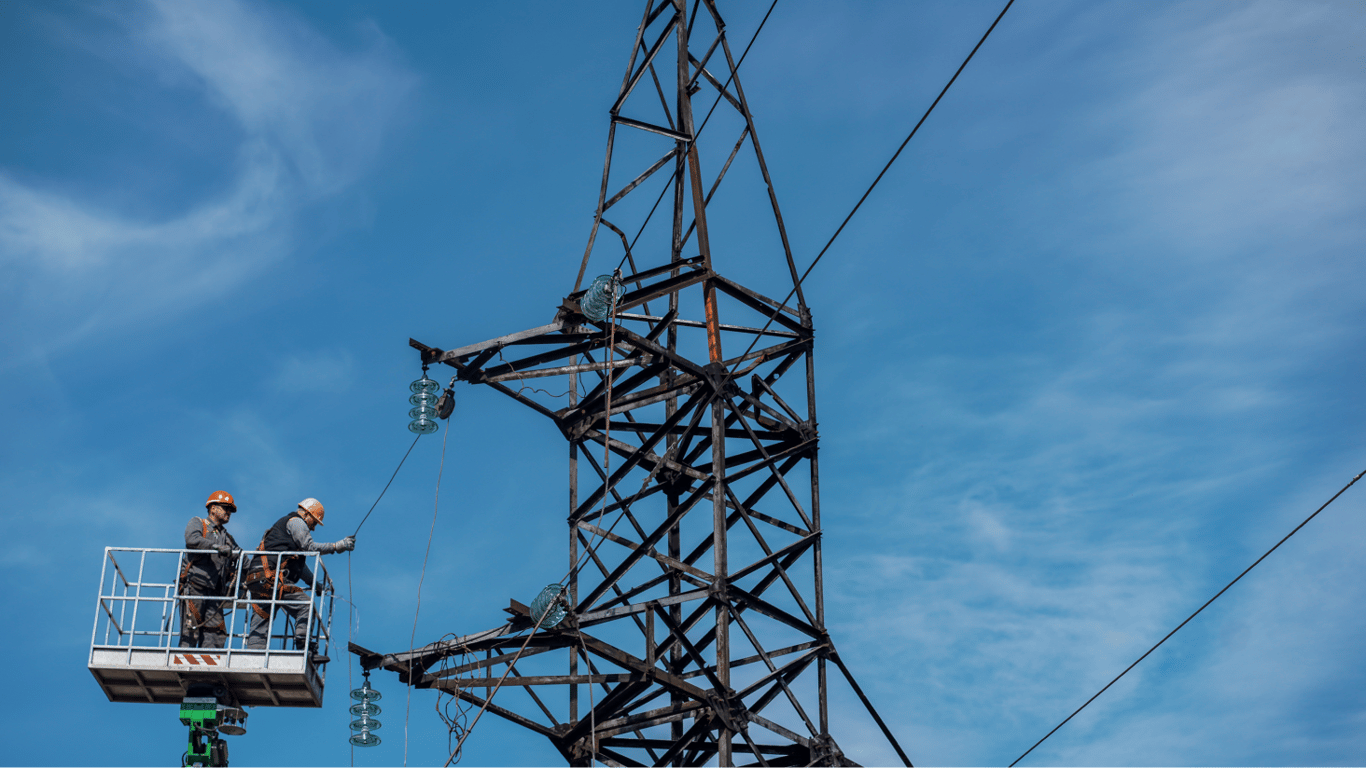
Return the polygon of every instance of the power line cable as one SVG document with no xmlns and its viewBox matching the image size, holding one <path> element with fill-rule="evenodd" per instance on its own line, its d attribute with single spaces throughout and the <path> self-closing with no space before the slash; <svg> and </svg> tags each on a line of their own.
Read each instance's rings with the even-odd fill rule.
<svg viewBox="0 0 1366 768">
<path fill-rule="evenodd" d="M 704 119 L 700 125 L 694 132 L 691 143 L 695 144 L 705 129 L 713 113 L 719 104 L 726 87 L 733 81 L 753 45 L 779 0 L 773 0 L 768 10 L 753 34 L 724 85 L 718 90 L 718 94 Z M 664 196 L 677 179 L 678 172 L 676 169 L 670 176 L 630 245 L 632 249 L 638 241 Z M 617 266 L 618 270 L 625 263 L 631 251 L 628 249 Z"/>
<path fill-rule="evenodd" d="M 993 22 L 898 148 L 810 265 L 796 282 L 785 298 L 780 302 L 744 353 L 737 360 L 734 367 L 727 375 L 726 380 L 733 378 L 735 371 L 753 349 L 759 340 L 811 272 L 820 261 L 910 141 L 915 135 L 1013 4 L 1014 0 L 1009 0 Z"/>
<path fill-rule="evenodd" d="M 1327 507 L 1366 474 L 1365 470 L 1357 475 L 1332 497 L 1211 598 L 1100 690 L 1010 764 L 1011 768 L 1021 761 L 1044 741 L 1068 722 L 1170 638 L 1211 604 Z"/>
</svg>

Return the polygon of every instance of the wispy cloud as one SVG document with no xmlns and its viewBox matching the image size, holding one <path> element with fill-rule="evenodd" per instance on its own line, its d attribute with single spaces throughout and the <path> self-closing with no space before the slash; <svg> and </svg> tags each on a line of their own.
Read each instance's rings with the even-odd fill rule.
<svg viewBox="0 0 1366 768">
<path fill-rule="evenodd" d="M 851 490 L 839 522 L 863 542 L 866 558 L 827 564 L 832 604 L 842 606 L 833 635 L 878 637 L 870 653 L 893 647 L 905 655 L 892 676 L 869 683 L 895 720 L 938 732 L 918 757 L 931 764 L 981 764 L 1012 759 L 1032 743 L 957 742 L 945 733 L 1044 734 L 1276 539 L 1239 542 L 1239 531 L 1286 530 L 1298 520 L 1287 500 L 1324 496 L 1352 474 L 1301 473 L 1304 426 L 1295 419 L 1313 375 L 1360 346 L 1361 270 L 1344 269 L 1344 254 L 1366 241 L 1358 174 L 1366 155 L 1356 137 L 1366 109 L 1351 58 L 1315 56 L 1323 44 L 1348 46 L 1340 6 L 1251 3 L 1228 6 L 1184 6 L 1149 19 L 1137 45 L 1107 54 L 1109 92 L 1066 115 L 1069 124 L 1123 128 L 1117 148 L 1075 155 L 1037 195 L 1013 233 L 1038 241 L 1038 272 L 1071 276 L 1033 296 L 1044 309 L 1036 332 L 1003 352 L 967 345 L 956 352 L 894 360 L 861 381 L 840 381 L 868 411 L 822 465 L 869 481 Z M 1302 703 L 1331 684 L 1334 660 L 1358 630 L 1349 546 L 1322 541 L 1317 559 L 1288 554 L 1282 583 L 1248 588 L 1240 607 L 1249 630 L 1234 654 L 1218 659 L 1229 613 L 1216 614 L 1182 637 L 1182 649 L 1137 669 L 1040 761 L 1070 763 L 1337 762 L 1361 752 L 1342 743 L 1343 727 L 1366 716 L 1358 701 L 1340 708 L 1324 742 L 1308 749 L 1316 728 Z M 1250 721 L 1296 745 L 1277 756 L 1212 754 L 1199 746 L 1223 726 L 1246 732 Z M 904 478 L 886 483 L 888 455 L 905 460 Z M 1311 610 L 1297 604 L 1294 584 L 1323 597 Z M 1341 611 L 1340 619 L 1322 637 L 1305 628 Z M 1159 681 L 1168 699 L 1156 707 L 1142 695 Z M 1162 663 L 1187 664 L 1173 683 Z M 863 669 L 886 668 L 886 658 L 867 656 Z M 1317 658 L 1299 662 L 1293 649 L 1307 647 Z M 1337 595 L 1321 586 L 1326 580 L 1345 585 Z"/>
<path fill-rule="evenodd" d="M 221 188 L 199 190 L 200 200 L 162 217 L 128 215 L 59 189 L 30 170 L 22 180 L 0 168 L 0 264 L 22 282 L 20 297 L 5 311 L 5 325 L 29 328 L 28 344 L 52 349 L 128 323 L 173 317 L 196 296 L 225 294 L 290 252 L 295 218 L 305 207 L 345 191 L 371 167 L 417 81 L 378 30 L 368 29 L 361 50 L 342 50 L 290 14 L 250 2 L 215 3 L 153 3 L 113 6 L 120 37 L 92 46 L 112 61 L 136 63 L 140 75 L 124 83 L 132 91 L 187 86 L 240 131 L 240 145 L 226 154 L 230 180 Z M 12 346 L 20 334 L 7 333 Z"/>
</svg>

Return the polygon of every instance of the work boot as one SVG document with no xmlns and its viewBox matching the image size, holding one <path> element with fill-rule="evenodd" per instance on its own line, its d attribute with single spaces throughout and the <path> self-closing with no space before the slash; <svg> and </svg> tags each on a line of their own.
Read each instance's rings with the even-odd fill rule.
<svg viewBox="0 0 1366 768">
<path fill-rule="evenodd" d="M 310 655 L 312 662 L 316 665 L 322 665 L 330 662 L 330 657 L 317 653 L 317 644 L 314 640 L 309 646 Z M 304 638 L 295 637 L 295 650 L 304 650 Z"/>
</svg>

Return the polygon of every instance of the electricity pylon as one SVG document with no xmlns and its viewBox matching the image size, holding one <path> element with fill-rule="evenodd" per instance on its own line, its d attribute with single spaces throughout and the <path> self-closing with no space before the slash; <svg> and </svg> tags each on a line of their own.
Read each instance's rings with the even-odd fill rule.
<svg viewBox="0 0 1366 768">
<path fill-rule="evenodd" d="M 404 652 L 383 655 L 352 646 L 366 668 L 387 668 L 418 688 L 438 688 L 547 737 L 572 764 L 732 765 L 737 758 L 763 765 L 851 764 L 831 735 L 826 676 L 837 668 L 903 761 L 905 755 L 840 658 L 825 626 L 812 324 L 778 204 L 722 19 L 713 0 L 687 7 L 685 0 L 648 0 L 618 96 L 611 108 L 606 158 L 596 214 L 574 288 L 547 325 L 448 350 L 411 341 L 426 365 L 446 363 L 466 382 L 487 385 L 552 420 L 569 442 L 569 565 L 561 621 L 513 600 L 507 625 Z M 782 276 L 769 297 L 720 274 L 717 262 Z M 731 171 L 748 177 L 752 188 L 726 187 L 727 203 L 708 207 Z M 590 261 L 624 273 L 583 288 Z M 762 219 L 742 206 L 742 197 L 763 185 L 760 201 Z M 712 233 L 749 233 L 714 247 Z M 567 689 L 562 706 L 549 697 L 546 686 Z M 707 135 L 709 177 L 702 164 L 703 128 Z M 621 175 L 620 166 L 637 162 L 634 174 Z"/>
</svg>

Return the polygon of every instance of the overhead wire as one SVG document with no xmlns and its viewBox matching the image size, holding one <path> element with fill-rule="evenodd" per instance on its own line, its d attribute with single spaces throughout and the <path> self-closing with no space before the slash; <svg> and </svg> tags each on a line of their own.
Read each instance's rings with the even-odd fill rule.
<svg viewBox="0 0 1366 768">
<path fill-rule="evenodd" d="M 805 280 L 868 197 L 953 84 L 1013 4 L 1014 0 L 1008 0 L 1005 6 L 939 94 L 889 160 L 875 179 L 802 275 L 797 281 L 787 296 L 783 299 L 743 355 L 736 361 L 735 368 L 728 372 L 726 380 L 733 378 L 735 372 L 766 330 L 771 326 L 777 315 L 795 293 L 800 285 Z M 465 740 L 473 729 L 523 652 L 549 612 L 548 610 L 535 624 L 521 647 L 510 661 L 504 675 L 490 692 L 483 705 L 457 744 L 446 764 L 448 767 L 459 752 Z M 585 554 L 560 581 L 561 584 L 585 565 L 589 556 L 603 543 L 607 540 L 607 535 L 630 507 L 623 503 L 621 511 L 600 540 L 594 544 L 592 538 L 585 550 Z M 606 497 L 611 492 L 610 461 L 610 406 L 608 404 L 604 443 L 605 451 L 603 516 L 606 512 Z M 758 35 L 777 4 L 777 0 L 773 0 L 768 10 L 732 71 L 721 91 L 733 80 L 736 71 L 743 62 Z M 692 138 L 694 144 L 722 97 L 719 92 L 717 98 L 705 119 Z M 607 382 L 607 401 L 610 405 L 610 393 L 612 374 L 610 369 L 606 372 Z M 617 267 L 618 272 L 625 263 L 630 253 L 629 248 Z M 637 241 L 649 220 L 648 215 L 636 237 Z M 656 466 L 656 472 L 651 473 L 651 478 L 665 462 L 667 455 Z M 609 318 L 615 316 L 615 297 Z M 677 171 L 669 181 L 671 186 L 676 180 Z M 659 203 L 658 199 L 650 212 L 651 217 Z M 660 195 L 660 201 L 668 188 L 667 184 Z M 406 740 L 405 742 L 405 762 L 406 760 Z M 609 348 L 609 360 L 612 352 Z M 648 484 L 650 476 L 644 482 Z M 613 322 L 612 331 L 616 327 Z"/>
<path fill-rule="evenodd" d="M 1108 689 L 1198 615 L 1307 524 L 1357 482 L 1366 473 L 1364 469 L 1327 501 L 1206 602 L 1090 698 L 1010 764 L 1012 768 Z"/>
<path fill-rule="evenodd" d="M 734 367 L 727 373 L 726 382 L 734 377 L 736 371 L 801 285 L 820 261 L 905 148 L 940 102 L 1016 0 L 1008 0 L 1004 7 L 928 108 L 833 234 L 789 292 L 773 311 L 744 353 L 737 358 Z"/>
</svg>

